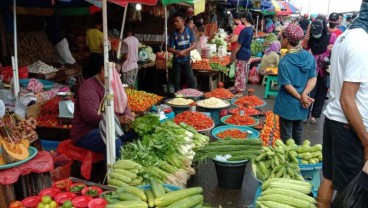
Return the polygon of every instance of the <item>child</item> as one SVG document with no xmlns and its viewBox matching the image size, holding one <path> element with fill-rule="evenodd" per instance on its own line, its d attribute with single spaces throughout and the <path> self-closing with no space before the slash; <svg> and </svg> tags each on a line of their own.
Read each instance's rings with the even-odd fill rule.
<svg viewBox="0 0 368 208">
<path fill-rule="evenodd" d="M 303 31 L 298 25 L 290 24 L 282 31 L 281 38 L 281 47 L 288 49 L 288 52 L 280 62 L 278 66 L 278 84 L 281 86 L 274 107 L 274 113 L 280 116 L 280 130 L 281 138 L 285 143 L 288 138 L 293 138 L 299 146 L 300 144 L 301 146 L 303 133 L 303 120 L 307 118 L 308 108 L 314 100 L 308 96 L 308 95 L 314 87 L 316 83 L 316 66 L 314 58 L 310 53 L 299 48 L 298 46 L 304 35 Z"/>
</svg>

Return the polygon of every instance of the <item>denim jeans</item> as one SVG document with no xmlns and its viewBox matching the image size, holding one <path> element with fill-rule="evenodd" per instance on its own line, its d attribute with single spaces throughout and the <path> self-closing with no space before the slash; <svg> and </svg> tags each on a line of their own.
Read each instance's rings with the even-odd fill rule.
<svg viewBox="0 0 368 208">
<path fill-rule="evenodd" d="M 91 130 L 87 135 L 83 137 L 77 142 L 74 144 L 76 145 L 83 148 L 94 152 L 101 153 L 106 153 L 106 144 L 104 143 L 100 133 L 100 131 L 97 127 L 96 129 Z M 119 158 L 121 157 L 120 151 L 123 144 L 123 141 L 127 141 L 131 140 L 136 137 L 136 136 L 135 132 L 130 131 L 132 132 L 124 132 L 124 135 L 119 138 L 118 137 L 115 141 L 115 147 L 116 157 Z"/>
<path fill-rule="evenodd" d="M 295 140 L 295 142 L 297 145 L 301 145 L 302 144 L 303 132 L 303 120 L 296 120 L 296 121 L 284 119 L 280 117 L 279 118 L 280 130 L 280 134 L 281 138 L 284 143 L 289 139 L 291 138 Z"/>
<path fill-rule="evenodd" d="M 182 73 L 186 76 L 190 88 L 195 89 L 197 88 L 197 84 L 194 76 L 192 68 L 190 64 L 190 61 L 182 61 L 184 62 L 173 61 L 173 68 L 174 84 L 175 92 L 179 90 L 180 90 L 181 75 Z"/>
</svg>

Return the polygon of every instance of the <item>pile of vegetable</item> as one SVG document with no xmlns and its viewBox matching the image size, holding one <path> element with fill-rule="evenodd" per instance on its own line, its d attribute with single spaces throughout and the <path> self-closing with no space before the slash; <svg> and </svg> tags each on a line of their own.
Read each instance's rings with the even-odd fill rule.
<svg viewBox="0 0 368 208">
<path fill-rule="evenodd" d="M 203 96 L 203 92 L 196 90 L 198 89 L 193 89 L 187 88 L 189 89 L 184 89 L 180 90 L 175 93 L 176 97 L 191 97 L 195 98 Z"/>
<path fill-rule="evenodd" d="M 244 96 L 237 99 L 234 104 L 238 106 L 243 106 L 248 104 L 252 107 L 256 107 L 259 106 L 264 105 L 265 101 L 264 101 L 256 96 L 254 95 L 250 96 Z"/>
<path fill-rule="evenodd" d="M 59 71 L 58 70 L 58 69 L 43 62 L 39 60 L 29 65 L 28 66 L 29 73 L 42 74 L 47 74 L 55 72 Z"/>
<path fill-rule="evenodd" d="M 194 102 L 192 99 L 179 98 L 175 98 L 167 102 L 168 104 L 182 106 L 186 106 Z"/>
<path fill-rule="evenodd" d="M 264 44 L 266 45 L 270 45 L 272 42 L 277 41 L 278 41 L 278 39 L 277 35 L 273 33 L 270 33 L 266 35 L 264 39 Z"/>
<path fill-rule="evenodd" d="M 36 140 L 39 137 L 35 131 L 36 125 L 37 124 L 36 120 L 32 118 L 24 119 L 16 114 L 7 112 L 0 120 L 0 148 L 1 152 L 0 159 L 0 165 L 12 163 L 23 160 L 29 157 L 29 153 L 28 148 L 31 142 Z"/>
<path fill-rule="evenodd" d="M 225 99 L 230 99 L 234 97 L 233 93 L 232 93 L 228 90 L 224 88 L 217 88 L 215 89 L 210 92 L 205 93 L 204 96 L 207 98 L 216 97 L 214 98 Z"/>
<path fill-rule="evenodd" d="M 271 111 L 267 111 L 269 112 L 266 112 L 266 117 L 264 125 L 261 131 L 261 135 L 260 138 L 262 139 L 264 147 L 265 146 L 274 146 L 276 141 L 281 139 L 280 135 L 279 122 L 279 116 L 275 114 Z"/>
<path fill-rule="evenodd" d="M 254 118 L 247 115 L 242 116 L 238 114 L 233 114 L 235 115 L 232 115 L 224 121 L 228 124 L 238 125 L 243 126 L 248 126 L 256 124 L 257 122 Z"/>
<path fill-rule="evenodd" d="M 210 63 L 214 63 L 219 64 L 225 66 L 229 65 L 231 63 L 230 58 L 230 56 L 228 55 L 220 57 L 218 56 L 212 56 L 210 59 Z"/>
<path fill-rule="evenodd" d="M 198 101 L 197 104 L 198 106 L 206 108 L 224 108 L 229 106 L 229 103 L 226 102 L 218 98 L 212 97 L 210 98 L 209 98 L 202 100 Z"/>
<path fill-rule="evenodd" d="M 250 160 L 258 156 L 261 152 L 262 144 L 259 139 L 254 139 L 240 140 L 231 139 L 227 140 L 219 140 L 208 144 L 202 148 L 196 150 L 197 153 L 195 159 L 196 161 L 201 162 L 209 158 L 215 158 L 217 159 L 222 158 L 222 160 L 227 159 L 224 161 L 237 161 Z M 216 156 L 221 156 L 217 158 Z M 227 156 L 225 157 L 220 157 L 222 156 Z"/>
<path fill-rule="evenodd" d="M 218 138 L 225 139 L 246 139 L 248 135 L 248 133 L 246 132 L 241 131 L 238 129 L 230 129 L 223 131 L 219 133 L 216 135 Z"/>
<path fill-rule="evenodd" d="M 153 178 L 161 183 L 167 183 L 182 187 L 185 187 L 186 183 L 190 176 L 195 173 L 194 169 L 191 167 L 192 161 L 195 155 L 194 149 L 202 147 L 209 142 L 209 137 L 199 133 L 194 129 L 182 123 L 178 125 L 168 119 L 167 121 L 154 126 L 147 122 L 145 122 L 146 127 L 145 131 L 136 130 L 140 136 L 140 138 L 122 147 L 122 159 L 127 160 L 131 160 L 141 165 L 140 169 L 142 178 L 138 177 L 143 183 L 147 183 Z M 137 119 L 133 122 L 132 127 L 136 126 Z M 145 129 L 141 125 L 140 130 Z M 155 122 L 159 122 L 158 117 L 156 115 L 157 121 Z M 147 119 L 152 120 L 152 117 Z M 141 118 L 144 119 L 146 115 Z"/>
<path fill-rule="evenodd" d="M 39 115 L 36 120 L 37 120 L 37 126 L 44 127 L 63 128 L 71 128 L 71 124 L 66 125 L 61 123 L 58 117 L 59 115 L 59 102 L 63 99 L 59 97 L 54 97 L 46 102 L 41 108 L 41 111 Z M 76 100 L 72 99 L 73 103 Z"/>
<path fill-rule="evenodd" d="M 259 53 L 263 53 L 264 51 L 264 47 L 262 42 L 257 41 L 253 41 L 250 47 L 251 47 L 252 55 L 255 56 Z"/>
<path fill-rule="evenodd" d="M 238 114 L 243 110 L 245 114 L 251 116 L 255 115 L 259 115 L 260 113 L 261 112 L 253 107 L 250 106 L 246 107 L 242 106 L 237 108 L 235 108 L 228 111 L 232 114 Z"/>
<path fill-rule="evenodd" d="M 275 147 L 262 147 L 262 153 L 255 158 L 252 165 L 255 176 L 261 181 L 266 181 L 273 178 L 282 178 L 293 179 L 301 181 L 305 179 L 301 176 L 297 158 L 297 152 L 298 147 L 292 139 L 288 139 L 286 146 L 281 140 L 277 140 Z"/>
<path fill-rule="evenodd" d="M 221 46 L 225 46 L 226 48 L 227 44 L 225 40 L 226 34 L 223 34 L 219 32 L 217 33 L 215 33 L 215 35 L 213 39 L 212 38 L 211 43 L 216 44 L 217 48 Z"/>
<path fill-rule="evenodd" d="M 303 145 L 299 146 L 299 147 L 297 151 L 298 153 L 297 157 L 301 159 L 300 163 L 305 165 L 306 164 L 316 164 L 321 162 L 322 160 L 322 146 L 321 144 L 317 144 L 312 147 L 309 145 L 311 144 L 309 140 L 305 140 L 303 143 Z"/>
<path fill-rule="evenodd" d="M 141 174 L 142 166 L 139 164 L 133 161 L 129 160 L 119 160 L 113 165 L 113 169 L 111 173 L 109 174 L 110 178 L 107 182 L 110 186 L 118 187 L 122 186 L 126 186 L 130 185 L 131 186 L 136 186 L 142 184 L 142 179 Z"/>
<path fill-rule="evenodd" d="M 212 69 L 210 65 L 209 59 L 202 59 L 202 60 L 194 62 L 193 61 L 192 68 L 194 70 L 198 70 L 211 71 Z"/>
<path fill-rule="evenodd" d="M 145 92 L 126 88 L 126 91 L 128 99 L 128 104 L 132 112 L 141 112 L 145 111 L 161 100 L 162 100 L 163 97 L 150 93 Z"/>
<path fill-rule="evenodd" d="M 204 114 L 200 112 L 197 112 L 185 111 L 181 113 L 175 116 L 175 117 L 173 120 L 175 123 L 179 125 L 179 124 L 184 123 L 192 127 L 197 130 L 202 130 L 212 128 L 214 125 L 214 123 L 212 119 Z"/>
<path fill-rule="evenodd" d="M 128 186 L 119 187 L 113 192 L 108 193 L 102 196 L 109 202 L 106 208 L 114 208 L 118 207 L 127 208 L 145 208 L 149 207 L 151 208 L 156 207 L 179 208 L 177 207 L 194 208 L 202 208 L 203 200 L 203 194 L 202 196 L 203 189 L 200 187 L 195 187 L 186 189 L 176 190 L 174 191 L 167 188 L 162 184 L 154 180 L 150 180 L 150 188 L 146 190 L 142 190 L 139 188 Z"/>
<path fill-rule="evenodd" d="M 210 66 L 213 71 L 218 71 L 223 72 L 227 77 L 228 75 L 228 74 L 230 70 L 231 69 L 221 64 L 217 63 L 210 63 Z"/>
<path fill-rule="evenodd" d="M 280 178 L 276 178 L 266 181 L 262 186 L 262 192 L 260 196 L 256 202 L 256 207 L 259 208 L 263 207 L 282 208 L 290 208 L 294 207 L 301 208 L 315 208 L 316 201 L 312 196 L 308 196 L 311 192 L 312 185 L 307 182 L 298 181 L 290 179 Z"/>
</svg>

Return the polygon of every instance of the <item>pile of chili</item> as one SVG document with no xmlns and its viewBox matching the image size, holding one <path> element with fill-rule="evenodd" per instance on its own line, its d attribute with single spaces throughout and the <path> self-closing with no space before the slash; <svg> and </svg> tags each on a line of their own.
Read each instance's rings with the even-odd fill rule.
<svg viewBox="0 0 368 208">
<path fill-rule="evenodd" d="M 208 98 L 213 97 L 221 99 L 230 99 L 234 97 L 234 95 L 228 90 L 224 88 L 217 88 L 212 91 L 204 94 L 205 97 Z"/>
<path fill-rule="evenodd" d="M 225 120 L 226 123 L 236 125 L 240 125 L 245 126 L 252 125 L 256 124 L 256 120 L 253 118 L 247 115 L 241 116 L 238 114 L 234 114 Z"/>
<path fill-rule="evenodd" d="M 248 104 L 253 107 L 258 106 L 260 106 L 264 104 L 264 101 L 259 98 L 258 97 L 253 95 L 254 96 L 245 96 L 241 97 L 235 101 L 235 105 L 242 106 L 246 103 L 250 103 Z"/>
<path fill-rule="evenodd" d="M 246 139 L 248 134 L 247 132 L 243 132 L 237 129 L 229 129 L 227 130 L 226 130 L 217 134 L 216 136 L 219 138 L 224 139 L 230 138 L 237 139 Z"/>
<path fill-rule="evenodd" d="M 234 109 L 229 110 L 230 113 L 235 114 L 240 114 L 238 113 L 242 110 L 244 110 L 244 113 L 247 115 L 251 115 L 249 116 L 255 115 L 259 115 L 260 113 L 261 112 L 253 107 L 239 107 Z"/>
<path fill-rule="evenodd" d="M 126 91 L 128 99 L 128 104 L 132 112 L 142 112 L 147 110 L 161 100 L 163 97 L 150 93 L 145 92 L 132 89 L 126 89 Z"/>
<path fill-rule="evenodd" d="M 199 112 L 195 112 L 185 111 L 179 114 L 173 119 L 176 124 L 184 123 L 190 126 L 191 126 L 197 130 L 202 130 L 206 129 L 211 128 L 214 124 L 213 120 L 204 114 Z"/>
</svg>

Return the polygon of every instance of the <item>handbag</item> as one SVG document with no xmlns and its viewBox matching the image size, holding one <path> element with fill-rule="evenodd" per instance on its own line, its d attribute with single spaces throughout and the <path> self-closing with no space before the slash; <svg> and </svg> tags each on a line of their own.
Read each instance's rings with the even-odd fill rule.
<svg viewBox="0 0 368 208">
<path fill-rule="evenodd" d="M 106 145 L 106 122 L 107 124 L 106 117 L 107 117 L 105 111 L 103 114 L 103 118 L 100 122 L 99 124 L 99 128 L 102 139 Z M 119 121 L 119 120 L 115 114 L 114 116 L 115 134 L 115 138 L 121 137 L 124 133 Z"/>
</svg>

